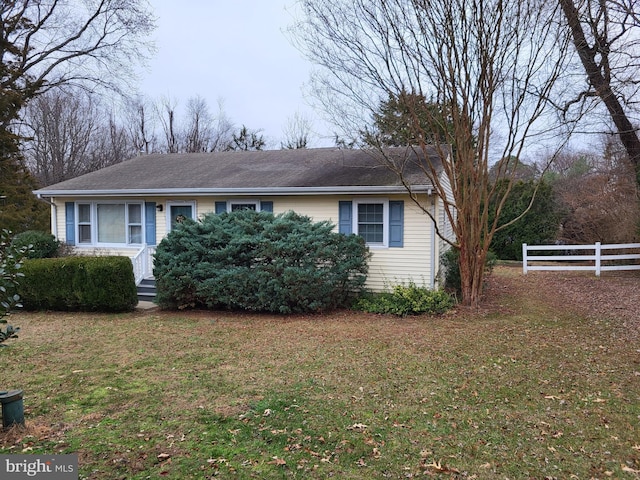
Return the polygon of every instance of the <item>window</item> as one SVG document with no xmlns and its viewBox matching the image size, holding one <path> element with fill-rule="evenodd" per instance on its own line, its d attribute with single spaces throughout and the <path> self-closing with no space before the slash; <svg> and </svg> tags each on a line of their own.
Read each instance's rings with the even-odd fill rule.
<svg viewBox="0 0 640 480">
<path fill-rule="evenodd" d="M 384 203 L 357 203 L 357 233 L 364 238 L 367 244 L 384 244 Z"/>
<path fill-rule="evenodd" d="M 132 203 L 127 205 L 128 211 L 128 231 L 129 243 L 136 244 L 143 244 L 143 240 L 142 209 L 142 204 Z"/>
<path fill-rule="evenodd" d="M 238 202 L 232 201 L 230 203 L 230 211 L 234 211 L 249 210 L 255 211 L 259 208 L 257 202 L 245 201 Z"/>
<path fill-rule="evenodd" d="M 143 244 L 143 224 L 142 203 L 134 202 L 117 203 L 101 202 L 93 202 L 91 203 L 81 203 L 77 205 L 77 233 L 78 243 L 87 245 L 106 244 Z"/>
<path fill-rule="evenodd" d="M 92 244 L 91 212 L 91 204 L 78 204 L 78 243 L 83 244 Z"/>
<path fill-rule="evenodd" d="M 246 199 L 234 199 L 236 200 L 222 201 L 215 201 L 215 213 L 218 214 L 230 212 L 246 210 L 268 212 L 273 212 L 273 201 L 266 201 Z"/>
<path fill-rule="evenodd" d="M 404 202 L 400 200 L 395 200 L 362 198 L 357 200 L 338 201 L 338 232 L 348 235 L 354 233 L 363 237 L 368 245 L 372 247 L 381 247 L 402 248 L 404 244 Z"/>
</svg>

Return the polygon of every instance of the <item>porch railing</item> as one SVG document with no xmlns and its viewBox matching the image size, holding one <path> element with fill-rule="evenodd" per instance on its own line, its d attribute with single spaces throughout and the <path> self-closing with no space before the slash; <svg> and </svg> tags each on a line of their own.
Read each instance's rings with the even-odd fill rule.
<svg viewBox="0 0 640 480">
<path fill-rule="evenodd" d="M 153 256 L 156 250 L 156 246 L 150 246 L 146 245 L 140 249 L 131 259 L 133 266 L 134 274 L 136 285 L 138 285 L 143 279 L 151 277 L 153 272 Z"/>
</svg>

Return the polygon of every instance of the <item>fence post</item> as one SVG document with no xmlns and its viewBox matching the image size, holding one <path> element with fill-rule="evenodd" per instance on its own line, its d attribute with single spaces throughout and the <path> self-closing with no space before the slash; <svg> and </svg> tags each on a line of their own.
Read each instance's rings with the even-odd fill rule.
<svg viewBox="0 0 640 480">
<path fill-rule="evenodd" d="M 595 246 L 595 270 L 596 276 L 600 277 L 601 269 L 601 243 L 596 241 Z"/>
<path fill-rule="evenodd" d="M 522 246 L 523 264 L 523 274 L 526 275 L 528 271 L 527 268 L 527 244 L 525 243 L 524 242 Z"/>
</svg>

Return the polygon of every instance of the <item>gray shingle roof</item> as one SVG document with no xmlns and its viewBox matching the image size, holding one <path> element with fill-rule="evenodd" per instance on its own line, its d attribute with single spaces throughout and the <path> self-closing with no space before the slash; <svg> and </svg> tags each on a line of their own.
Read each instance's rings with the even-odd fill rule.
<svg viewBox="0 0 640 480">
<path fill-rule="evenodd" d="M 244 193 L 327 191 L 356 191 L 364 189 L 401 189 L 402 185 L 397 174 L 385 165 L 379 152 L 330 148 L 313 149 L 175 154 L 156 154 L 140 156 L 124 162 L 38 190 L 34 193 L 46 196 L 102 194 L 141 194 L 191 192 L 209 193 L 238 191 Z M 388 150 L 387 158 L 393 158 L 396 165 L 402 165 L 405 175 L 412 185 L 427 187 L 431 185 L 418 166 L 418 157 L 412 150 L 404 148 L 393 148 Z M 435 153 L 429 158 L 434 165 L 440 165 L 440 161 Z"/>
</svg>

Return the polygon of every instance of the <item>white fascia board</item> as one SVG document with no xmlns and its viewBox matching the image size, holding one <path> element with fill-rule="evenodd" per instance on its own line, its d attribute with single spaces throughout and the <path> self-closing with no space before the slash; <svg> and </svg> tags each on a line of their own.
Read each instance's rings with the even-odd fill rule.
<svg viewBox="0 0 640 480">
<path fill-rule="evenodd" d="M 404 186 L 342 186 L 340 187 L 279 187 L 249 188 L 201 188 L 179 189 L 175 188 L 165 189 L 133 189 L 111 190 L 51 190 L 43 189 L 32 192 L 41 197 L 113 197 L 117 197 L 184 196 L 240 195 L 249 196 L 273 196 L 306 195 L 367 194 L 402 194 L 408 192 Z M 411 190 L 417 193 L 426 193 L 431 194 L 433 189 L 432 185 L 414 185 Z"/>
</svg>

